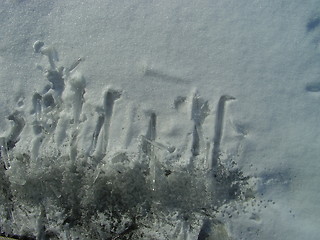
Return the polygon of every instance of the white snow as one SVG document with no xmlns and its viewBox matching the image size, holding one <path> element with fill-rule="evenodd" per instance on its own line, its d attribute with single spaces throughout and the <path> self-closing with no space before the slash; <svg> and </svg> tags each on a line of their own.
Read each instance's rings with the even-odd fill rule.
<svg viewBox="0 0 320 240">
<path fill-rule="evenodd" d="M 192 151 L 195 127 L 199 134 L 200 153 L 195 164 L 199 169 L 193 174 L 199 181 L 191 182 L 201 189 L 200 172 L 209 171 L 217 130 L 220 97 L 228 95 L 236 98 L 223 106 L 222 135 L 219 152 L 226 168 L 240 170 L 248 177 L 254 198 L 238 200 L 219 205 L 219 214 L 212 217 L 222 222 L 212 228 L 223 233 L 211 237 L 225 240 L 226 234 L 232 239 L 318 239 L 320 222 L 319 190 L 320 118 L 320 69 L 318 65 L 320 61 L 320 1 L 276 0 L 265 1 L 259 0 L 172 0 L 154 1 L 146 0 L 118 1 L 104 0 L 86 1 L 74 0 L 70 1 L 2 0 L 0 4 L 0 117 L 1 161 L 11 161 L 10 169 L 2 171 L 8 181 L 0 181 L 5 189 L 9 180 L 14 190 L 23 192 L 36 191 L 26 185 L 33 175 L 40 178 L 47 171 L 53 175 L 70 167 L 64 178 L 73 182 L 71 163 L 56 158 L 66 155 L 80 165 L 85 161 L 102 170 L 94 170 L 85 177 L 95 176 L 98 183 L 118 171 L 127 171 L 129 181 L 137 173 L 134 167 L 139 160 L 139 148 L 155 149 L 159 157 L 150 160 L 150 185 L 159 180 L 160 187 L 167 187 L 164 179 L 156 180 L 163 163 L 178 173 L 168 180 L 178 184 L 185 168 L 192 160 Z M 22 235 L 29 232 L 43 239 L 41 227 L 34 219 L 60 231 L 60 239 L 74 239 L 81 231 L 67 229 L 64 223 L 65 213 L 52 199 L 59 198 L 63 187 L 50 184 L 52 197 L 43 203 L 46 210 L 28 205 L 14 210 L 15 224 L 3 220 L 9 204 L 4 196 L 0 196 L 0 230 L 14 229 L 3 233 Z M 143 231 L 156 239 L 197 239 L 204 217 L 195 212 L 193 231 L 175 210 L 165 219 L 160 217 L 152 223 L 150 233 Z M 48 70 L 52 70 L 65 80 L 64 92 L 57 89 L 44 90 L 49 83 Z M 99 213 L 92 222 L 98 224 L 107 222 L 105 215 Z M 15 147 L 5 155 L 8 139 L 18 141 Z M 196 100 L 208 101 L 208 110 L 203 102 L 198 104 L 198 113 L 191 113 Z M 17 131 L 14 122 L 25 120 L 22 132 Z M 110 157 L 96 164 L 91 156 L 101 159 L 105 154 Z M 156 134 L 152 132 L 152 118 L 156 114 Z M 23 153 L 30 156 L 30 166 L 25 162 Z M 28 223 L 26 210 L 34 217 Z M 158 193 L 153 198 L 168 200 Z M 194 117 L 204 118 L 200 125 Z M 49 64 L 47 54 L 56 66 Z M 44 42 L 44 46 L 36 45 L 36 41 Z M 230 158 L 235 161 L 236 166 L 232 166 Z M 50 182 L 50 176 L 45 176 L 46 181 Z M 142 224 L 150 224 L 146 218 Z M 207 204 L 211 197 L 202 201 Z M 200 194 L 195 190 L 190 194 Z M 13 113 L 16 117 L 8 119 Z M 55 75 L 54 81 L 60 78 Z"/>
</svg>

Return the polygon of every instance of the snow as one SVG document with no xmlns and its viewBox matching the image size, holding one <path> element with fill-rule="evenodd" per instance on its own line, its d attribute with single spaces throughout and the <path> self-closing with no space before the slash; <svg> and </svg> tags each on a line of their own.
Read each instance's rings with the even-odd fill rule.
<svg viewBox="0 0 320 240">
<path fill-rule="evenodd" d="M 143 215 L 136 231 L 145 234 L 145 239 L 204 239 L 205 229 L 214 229 L 210 239 L 309 239 L 318 239 L 320 208 L 318 202 L 320 128 L 318 124 L 320 115 L 319 74 L 320 4 L 315 0 L 302 1 L 221 0 L 105 1 L 68 1 L 4 0 L 0 2 L 0 83 L 0 114 L 1 164 L 8 168 L 1 170 L 0 229 L 3 235 L 31 235 L 43 240 L 50 230 L 59 239 L 84 239 L 110 237 L 112 217 L 103 211 L 90 215 L 93 222 L 82 229 L 78 226 L 71 226 L 77 216 L 83 220 L 84 213 L 72 212 L 70 217 L 67 209 L 80 205 L 95 208 L 98 201 L 108 201 L 98 192 L 109 188 L 105 181 L 115 184 L 111 190 L 122 194 L 124 203 L 133 208 L 135 203 L 144 210 L 149 209 L 156 217 Z M 232 170 L 236 171 L 233 181 L 238 181 L 243 196 L 233 200 L 223 194 L 218 196 L 214 184 L 218 184 L 222 192 L 231 190 L 232 181 L 222 173 L 231 174 Z M 211 176 L 215 151 L 220 154 L 222 183 L 215 183 Z M 123 225 L 119 224 L 111 231 L 126 239 L 124 223 L 132 224 L 127 212 L 120 216 Z M 151 207 L 144 206 L 131 189 L 137 189 Z M 81 190 L 82 203 L 78 205 L 72 184 Z M 200 205 L 210 212 L 209 220 L 197 210 Z M 186 210 L 191 212 L 188 221 L 181 217 Z M 182 188 L 184 182 L 189 182 L 192 190 Z M 163 176 L 164 169 L 173 171 L 167 176 Z M 4 194 L 10 188 L 13 199 Z M 224 102 L 225 95 L 235 99 Z M 124 172 L 120 178 L 116 171 Z M 219 209 L 212 210 L 212 203 Z M 71 203 L 60 202 L 61 198 Z"/>
</svg>

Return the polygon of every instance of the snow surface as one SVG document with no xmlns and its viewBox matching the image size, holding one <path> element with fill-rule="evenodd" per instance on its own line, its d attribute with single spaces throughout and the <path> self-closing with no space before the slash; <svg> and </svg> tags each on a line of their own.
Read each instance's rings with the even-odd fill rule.
<svg viewBox="0 0 320 240">
<path fill-rule="evenodd" d="M 136 231 L 144 239 L 318 239 L 320 222 L 319 190 L 320 114 L 319 48 L 320 38 L 320 1 L 274 0 L 214 0 L 112 1 L 108 0 L 82 1 L 74 0 L 70 1 L 2 0 L 0 4 L 0 82 L 0 109 L 1 163 L 3 167 L 1 181 L 0 229 L 3 234 L 35 236 L 39 239 L 56 239 L 125 238 L 138 239 Z M 150 210 L 155 217 L 140 212 L 142 220 L 135 227 L 127 213 L 117 218 L 119 225 L 109 232 L 98 224 L 110 225 L 116 217 L 106 214 L 106 208 L 93 214 L 85 213 L 93 219 L 83 219 L 85 209 L 75 210 L 75 206 L 90 206 L 96 211 L 99 201 L 107 201 L 100 193 L 108 181 L 115 185 L 110 192 L 119 190 L 127 207 L 133 208 L 135 202 L 144 211 Z M 216 194 L 211 174 L 215 170 L 214 159 L 221 164 L 221 192 L 233 191 L 234 181 L 242 192 L 233 199 L 229 196 Z M 131 197 L 136 188 L 151 206 L 144 206 L 142 200 Z M 36 53 L 33 48 L 35 41 L 42 41 L 45 45 Z M 77 225 L 77 216 L 87 223 L 85 227 Z M 81 204 L 71 197 L 78 194 L 83 197 Z M 173 172 L 165 176 L 161 173 L 164 168 Z M 210 238 L 203 231 L 213 229 Z M 237 172 L 231 179 L 224 176 L 233 172 Z M 205 214 L 197 210 L 199 206 L 205 208 Z M 184 191 L 185 181 L 192 186 Z M 224 102 L 226 95 L 235 98 Z M 175 197 L 182 197 L 175 206 Z M 82 191 L 74 193 L 77 186 Z M 46 55 L 50 55 L 51 67 Z"/>
</svg>

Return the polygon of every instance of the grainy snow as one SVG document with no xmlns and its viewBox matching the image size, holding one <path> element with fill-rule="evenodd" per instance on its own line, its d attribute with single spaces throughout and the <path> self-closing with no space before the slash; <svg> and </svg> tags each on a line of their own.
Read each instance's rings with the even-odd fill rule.
<svg viewBox="0 0 320 240">
<path fill-rule="evenodd" d="M 320 222 L 319 190 L 320 116 L 320 51 L 320 1 L 274 0 L 214 0 L 114 1 L 106 0 L 84 1 L 74 0 L 70 1 L 2 0 L 0 4 L 0 143 L 1 147 L 0 194 L 0 227 L 1 235 L 42 239 L 296 239 L 318 239 Z"/>
</svg>

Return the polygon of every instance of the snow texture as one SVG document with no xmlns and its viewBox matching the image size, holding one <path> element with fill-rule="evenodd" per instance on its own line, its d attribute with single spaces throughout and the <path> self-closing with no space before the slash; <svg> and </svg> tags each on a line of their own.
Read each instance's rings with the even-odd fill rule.
<svg viewBox="0 0 320 240">
<path fill-rule="evenodd" d="M 320 92 L 319 74 L 320 6 L 318 1 L 203 0 L 125 1 L 69 1 L 3 0 L 0 4 L 0 64 L 0 234 L 17 239 L 219 239 L 318 239 L 320 208 L 318 202 L 320 128 L 318 128 Z"/>
</svg>

